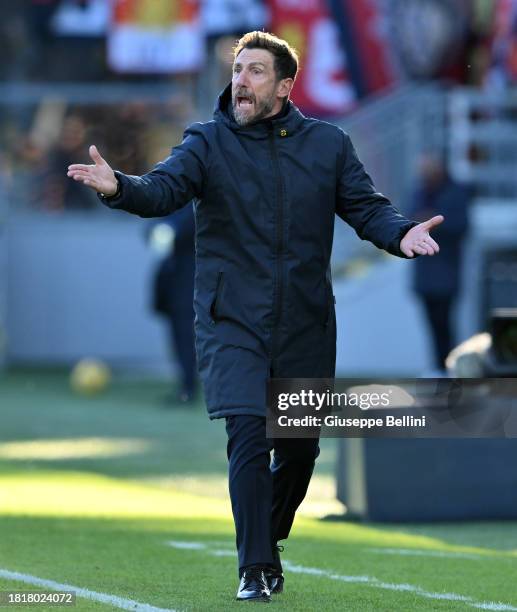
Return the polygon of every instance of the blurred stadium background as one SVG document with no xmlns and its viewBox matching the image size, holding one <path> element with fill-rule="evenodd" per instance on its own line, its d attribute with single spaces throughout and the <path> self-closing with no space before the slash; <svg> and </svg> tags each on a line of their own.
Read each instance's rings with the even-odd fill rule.
<svg viewBox="0 0 517 612">
<path fill-rule="evenodd" d="M 226 493 L 223 427 L 207 421 L 201 399 L 192 409 L 162 409 L 171 374 L 165 330 L 151 311 L 151 288 L 156 258 L 146 241 L 146 222 L 129 215 L 105 210 L 91 193 L 65 177 L 68 163 L 88 160 L 87 147 L 93 142 L 116 169 L 139 175 L 168 154 L 190 122 L 209 119 L 217 95 L 231 77 L 231 46 L 243 32 L 263 28 L 289 40 L 300 52 L 302 68 L 292 98 L 304 113 L 336 123 L 348 131 L 376 185 L 404 212 L 417 178 L 417 163 L 423 152 L 444 155 L 451 177 L 474 188 L 462 285 L 454 322 L 456 344 L 487 328 L 492 309 L 517 307 L 517 0 L 27 0 L 20 2 L 0 0 L 2 55 L 0 73 L 0 467 L 1 567 L 125 595 L 142 576 L 119 579 L 108 569 L 143 545 L 151 574 L 158 581 L 160 563 L 181 565 L 181 556 L 154 555 L 146 535 L 202 540 L 215 536 L 232 544 Z M 460 591 L 474 603 L 506 601 L 499 610 L 517 610 L 516 588 L 500 577 L 515 569 L 516 523 L 487 523 L 462 527 L 432 526 L 369 529 L 314 522 L 312 518 L 344 511 L 335 498 L 335 464 L 355 454 L 327 439 L 304 512 L 297 562 L 336 568 L 327 560 L 343 554 L 342 570 L 349 563 L 393 583 L 413 582 L 433 591 Z M 338 376 L 422 376 L 432 370 L 431 342 L 421 305 L 410 289 L 410 262 L 390 257 L 359 241 L 349 227 L 337 220 L 333 264 L 338 324 Z M 382 590 L 366 599 L 360 584 L 351 588 L 351 609 L 463 609 L 471 603 Z M 69 386 L 70 369 L 84 357 L 103 361 L 114 375 L 104 392 L 88 398 L 76 394 Z M 142 588 L 136 599 L 191 609 L 228 609 L 223 596 L 192 601 L 174 582 L 177 599 L 165 589 Z M 408 558 L 370 555 L 363 563 L 359 549 L 367 545 L 429 549 L 437 555 L 421 556 L 420 574 Z M 328 608 L 303 584 L 296 604 L 284 602 L 285 609 L 342 609 L 340 585 L 328 587 Z M 500 479 L 481 464 L 467 479 L 470 489 L 489 487 L 491 476 L 502 488 L 516 486 L 515 468 Z M 505 466 L 516 453 L 512 441 L 482 450 L 493 470 L 502 465 L 492 458 L 501 451 Z M 125 553 L 114 532 L 102 540 L 110 518 L 119 520 L 120 529 L 137 530 Z M 515 508 L 490 516 L 467 509 L 458 518 L 516 518 Z M 47 552 L 33 555 L 23 533 L 42 539 Z M 85 551 L 84 571 L 72 572 L 66 554 L 76 556 Z M 479 454 L 479 446 L 461 446 L 463 466 Z M 104 570 L 104 582 L 85 572 L 88 558 Z M 403 466 L 420 452 L 418 445 L 399 454 Z M 471 571 L 467 555 L 491 558 Z M 101 556 L 95 541 L 118 541 L 116 550 L 106 543 Z M 83 609 L 109 609 L 110 604 L 88 602 Z M 6 589 L 16 583 L 0 573 L 0 587 Z M 395 493 L 411 497 L 402 478 Z M 436 448 L 421 469 L 433 469 Z M 198 524 L 194 525 L 198 505 L 207 504 Z M 87 523 L 90 516 L 103 517 L 104 525 Z M 450 577 L 439 576 L 445 563 Z M 191 551 L 188 563 L 200 562 Z"/>
<path fill-rule="evenodd" d="M 517 99 L 512 86 L 517 76 L 514 3 L 510 1 L 404 0 L 227 2 L 223 0 L 87 2 L 36 0 L 23 3 L 1 2 L 4 60 L 0 69 L 1 140 L 1 297 L 2 360 L 11 366 L 31 364 L 70 364 L 87 354 L 107 360 L 114 367 L 163 371 L 168 357 L 162 327 L 149 311 L 149 298 L 153 255 L 144 239 L 143 222 L 123 214 L 111 214 L 99 206 L 94 195 L 67 180 L 64 170 L 69 163 L 88 159 L 87 146 L 94 141 L 114 166 L 128 173 L 143 173 L 180 141 L 185 126 L 191 121 L 208 119 L 218 92 L 230 78 L 231 47 L 241 32 L 263 27 L 289 39 L 301 52 L 302 67 L 293 98 L 304 113 L 334 121 L 349 131 L 377 186 L 404 210 L 416 177 L 416 165 L 422 151 L 446 152 L 449 170 L 455 179 L 475 185 L 477 197 L 472 206 L 468 264 L 456 328 L 458 342 L 485 327 L 487 310 L 494 306 L 511 306 L 515 297 L 514 202 L 517 193 L 515 125 Z M 338 221 L 333 262 L 340 332 L 338 374 L 420 374 L 430 367 L 429 342 L 419 306 L 407 287 L 408 263 L 389 259 L 358 241 L 350 230 Z M 394 323 L 386 327 L 381 312 Z M 506 251 L 493 259 L 493 250 Z M 404 346 L 395 339 L 405 336 Z"/>
</svg>

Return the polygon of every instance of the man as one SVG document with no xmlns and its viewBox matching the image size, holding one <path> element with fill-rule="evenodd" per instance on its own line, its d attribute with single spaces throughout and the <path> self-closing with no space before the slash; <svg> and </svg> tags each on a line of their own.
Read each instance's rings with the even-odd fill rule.
<svg viewBox="0 0 517 612">
<path fill-rule="evenodd" d="M 359 236 L 398 256 L 431 255 L 439 250 L 428 231 L 444 219 L 440 216 L 418 225 L 401 216 L 383 195 L 376 193 L 346 134 L 333 125 L 304 117 L 289 100 L 299 62 L 295 51 L 284 41 L 264 32 L 251 32 L 242 37 L 235 48 L 232 83 L 221 94 L 212 122 L 190 125 L 181 144 L 173 150 L 170 156 L 141 178 L 114 172 L 93 146 L 90 152 L 94 165 L 72 165 L 68 175 L 103 194 L 106 205 L 146 217 L 165 215 L 196 198 L 196 233 L 195 324 L 198 365 L 211 418 L 225 417 L 228 436 L 229 486 L 237 535 L 240 581 L 237 600 L 270 600 L 270 594 L 283 590 L 283 576 L 276 542 L 287 538 L 298 506 L 304 498 L 319 450 L 317 440 L 266 440 L 265 408 L 268 377 L 307 377 L 328 378 L 334 376 L 336 339 L 334 305 L 329 265 L 336 213 L 355 229 Z M 270 450 L 275 452 L 270 467 Z"/>
<path fill-rule="evenodd" d="M 417 220 L 421 220 L 440 211 L 446 215 L 448 223 L 437 229 L 437 236 L 440 241 L 440 258 L 422 258 L 416 261 L 413 270 L 413 290 L 422 301 L 432 337 L 435 373 L 442 373 L 446 370 L 445 361 L 454 344 L 454 335 L 452 329 L 452 314 L 457 296 L 460 291 L 463 242 L 468 229 L 468 208 L 471 197 L 471 190 L 468 186 L 456 183 L 448 174 L 444 162 L 439 156 L 427 153 L 420 160 L 420 181 L 411 199 L 410 214 Z"/>
<path fill-rule="evenodd" d="M 149 243 L 164 256 L 158 267 L 153 284 L 153 310 L 164 317 L 168 325 L 168 334 L 171 356 L 175 356 L 179 366 L 179 392 L 171 396 L 171 405 L 175 406 L 179 404 L 187 405 L 192 403 L 195 397 L 196 375 L 196 365 L 194 341 L 194 318 L 193 303 L 194 281 L 194 241 L 195 229 L 193 209 L 191 204 L 158 222 L 154 222 L 149 232 Z"/>
</svg>

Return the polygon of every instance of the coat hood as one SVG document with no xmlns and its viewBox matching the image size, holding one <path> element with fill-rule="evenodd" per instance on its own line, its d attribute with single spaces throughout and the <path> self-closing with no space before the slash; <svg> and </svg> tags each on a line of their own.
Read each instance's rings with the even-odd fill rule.
<svg viewBox="0 0 517 612">
<path fill-rule="evenodd" d="M 266 137 L 272 127 L 276 129 L 280 128 L 286 131 L 288 135 L 299 129 L 305 118 L 296 106 L 290 101 L 287 102 L 287 111 L 280 117 L 272 120 L 264 119 L 248 126 L 239 126 L 235 120 L 232 107 L 231 84 L 230 82 L 219 95 L 214 111 L 214 120 L 225 123 L 232 131 L 238 132 L 253 137 L 259 138 Z"/>
</svg>

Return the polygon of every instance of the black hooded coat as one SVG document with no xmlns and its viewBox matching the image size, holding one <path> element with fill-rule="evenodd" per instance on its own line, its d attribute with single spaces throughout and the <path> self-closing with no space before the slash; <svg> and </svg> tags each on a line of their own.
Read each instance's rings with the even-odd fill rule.
<svg viewBox="0 0 517 612">
<path fill-rule="evenodd" d="M 400 240 L 415 223 L 402 216 L 381 193 L 377 192 L 344 131 L 331 124 L 303 116 L 290 101 L 280 115 L 242 128 L 235 122 L 231 105 L 231 86 L 221 93 L 212 122 L 192 124 L 185 132 L 183 143 L 173 149 L 170 156 L 141 178 L 116 172 L 121 187 L 117 198 L 103 198 L 105 205 L 145 217 L 166 216 L 195 198 L 196 238 L 196 265 L 194 303 L 197 359 L 210 418 L 242 414 L 266 416 L 266 382 L 268 378 L 333 378 L 335 370 L 336 331 L 333 293 L 329 266 L 336 214 L 355 229 L 359 237 L 401 258 Z"/>
</svg>

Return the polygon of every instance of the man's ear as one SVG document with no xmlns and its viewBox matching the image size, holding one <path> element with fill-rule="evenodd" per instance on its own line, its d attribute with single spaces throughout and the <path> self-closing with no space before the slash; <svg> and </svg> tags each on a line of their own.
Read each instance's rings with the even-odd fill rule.
<svg viewBox="0 0 517 612">
<path fill-rule="evenodd" d="M 285 78 L 280 81 L 277 92 L 277 97 L 288 97 L 291 91 L 295 81 L 291 78 Z"/>
</svg>

